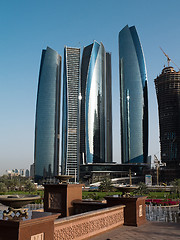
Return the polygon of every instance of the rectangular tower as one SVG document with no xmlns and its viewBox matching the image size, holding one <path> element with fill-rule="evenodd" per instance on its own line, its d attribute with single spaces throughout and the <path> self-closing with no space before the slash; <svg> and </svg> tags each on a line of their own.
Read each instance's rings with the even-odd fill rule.
<svg viewBox="0 0 180 240">
<path fill-rule="evenodd" d="M 63 85 L 63 111 L 62 134 L 62 174 L 74 175 L 75 177 L 78 176 L 79 152 L 79 93 L 80 71 L 80 48 L 74 48 L 65 46 L 64 51 L 64 62 Z"/>
<path fill-rule="evenodd" d="M 105 162 L 112 162 L 112 125 L 112 89 L 111 68 L 111 53 L 106 53 L 106 139 L 106 143 Z"/>
</svg>

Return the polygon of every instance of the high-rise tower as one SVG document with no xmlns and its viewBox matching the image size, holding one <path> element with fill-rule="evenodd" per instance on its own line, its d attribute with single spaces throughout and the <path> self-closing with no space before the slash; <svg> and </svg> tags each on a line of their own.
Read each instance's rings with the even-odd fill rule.
<svg viewBox="0 0 180 240">
<path fill-rule="evenodd" d="M 105 86 L 106 92 L 106 103 L 105 126 L 106 131 L 105 140 L 105 147 L 106 145 L 105 154 L 105 162 L 107 162 L 111 163 L 113 160 L 113 155 L 112 150 L 113 146 L 112 141 L 112 88 L 111 69 L 111 53 L 107 53 L 106 51 L 106 88 Z"/>
<path fill-rule="evenodd" d="M 160 138 L 161 156 L 162 163 L 166 163 L 165 171 L 167 176 L 165 176 L 166 180 L 171 181 L 180 176 L 180 71 L 176 72 L 173 67 L 168 66 L 163 69 L 161 74 L 154 80 L 155 82 L 156 91 L 158 103 L 159 115 Z"/>
<path fill-rule="evenodd" d="M 47 49 L 42 51 L 41 63 L 40 67 L 38 88 L 37 97 L 36 111 L 35 128 L 35 152 L 34 156 L 35 168 L 35 181 L 39 181 L 39 180 L 47 177 L 50 178 L 59 174 L 59 137 L 60 131 L 59 127 L 60 121 L 60 98 L 61 76 L 61 56 L 55 51 L 47 46 Z"/>
<path fill-rule="evenodd" d="M 78 176 L 79 152 L 79 113 L 80 115 L 79 108 L 79 91 L 80 85 L 79 87 L 80 81 L 80 48 L 64 47 L 64 62 L 63 85 L 63 105 L 62 140 L 62 162 L 61 160 L 62 168 L 62 174 L 66 174 L 71 175 Z"/>
<path fill-rule="evenodd" d="M 82 98 L 81 103 L 81 113 L 80 136 L 80 148 L 81 164 L 90 163 L 99 163 L 112 162 L 112 121 L 111 98 L 111 55 L 106 53 L 103 44 L 98 42 L 94 41 L 94 43 L 84 48 L 83 52 L 81 70 L 81 94 Z"/>
<path fill-rule="evenodd" d="M 119 32 L 119 49 L 120 83 L 120 98 L 121 120 L 121 155 L 122 163 L 146 163 L 148 154 L 148 108 L 147 85 L 147 76 L 144 56 L 141 44 L 135 27 L 130 27 L 126 26 Z"/>
</svg>

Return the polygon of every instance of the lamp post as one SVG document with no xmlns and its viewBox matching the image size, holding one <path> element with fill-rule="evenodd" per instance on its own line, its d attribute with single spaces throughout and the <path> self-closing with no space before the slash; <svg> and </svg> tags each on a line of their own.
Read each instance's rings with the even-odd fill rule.
<svg viewBox="0 0 180 240">
<path fill-rule="evenodd" d="M 154 161 L 156 169 L 157 179 L 157 185 L 159 185 L 159 170 L 160 166 L 166 166 L 166 163 L 160 163 L 160 162 L 156 155 L 154 155 Z"/>
<path fill-rule="evenodd" d="M 129 170 L 129 181 L 130 187 L 132 184 L 132 180 L 131 171 L 131 167 Z"/>
</svg>

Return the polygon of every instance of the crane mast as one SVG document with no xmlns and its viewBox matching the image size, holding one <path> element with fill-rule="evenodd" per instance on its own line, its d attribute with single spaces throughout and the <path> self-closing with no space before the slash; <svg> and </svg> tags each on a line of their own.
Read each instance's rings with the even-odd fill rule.
<svg viewBox="0 0 180 240">
<path fill-rule="evenodd" d="M 160 47 L 161 50 L 167 58 L 168 66 L 169 68 L 169 64 L 171 60 L 168 55 L 164 52 L 162 48 Z"/>
<path fill-rule="evenodd" d="M 170 66 L 170 62 L 172 62 L 178 69 L 180 72 L 180 68 L 171 60 L 173 59 L 169 59 L 171 58 L 165 53 L 161 47 L 160 48 L 161 50 L 166 57 L 167 58 L 168 66 L 169 67 Z"/>
</svg>

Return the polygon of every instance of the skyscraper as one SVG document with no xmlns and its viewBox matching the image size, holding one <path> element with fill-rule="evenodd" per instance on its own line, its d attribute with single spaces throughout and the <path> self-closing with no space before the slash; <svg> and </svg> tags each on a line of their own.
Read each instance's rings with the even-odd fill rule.
<svg viewBox="0 0 180 240">
<path fill-rule="evenodd" d="M 144 56 L 141 44 L 135 26 L 130 27 L 126 26 L 119 32 L 119 55 L 120 77 L 120 99 L 121 121 L 121 155 L 122 163 L 146 163 L 148 154 L 148 108 L 147 85 L 147 76 Z"/>
<path fill-rule="evenodd" d="M 106 145 L 105 154 L 106 154 L 105 158 L 105 162 L 110 162 L 111 164 L 113 158 L 112 147 L 113 149 L 112 138 L 112 87 L 111 70 L 111 53 L 106 53 L 106 106 L 105 123 L 106 134 L 105 139 L 105 147 Z"/>
<path fill-rule="evenodd" d="M 82 98 L 81 103 L 81 113 L 80 136 L 80 150 L 81 164 L 90 163 L 97 163 L 112 162 L 112 121 L 111 98 L 111 55 L 106 53 L 103 44 L 98 42 L 94 41 L 94 43 L 84 48 L 83 52 L 81 70 L 81 94 Z"/>
<path fill-rule="evenodd" d="M 175 178 L 179 178 L 180 174 L 180 71 L 176 72 L 173 67 L 168 66 L 163 69 L 161 74 L 154 80 L 155 82 L 156 91 L 158 103 L 159 115 L 160 138 L 161 156 L 162 163 L 166 163 L 166 168 L 165 166 L 166 174 L 165 179 L 171 181 Z"/>
<path fill-rule="evenodd" d="M 53 177 L 59 173 L 59 137 L 60 131 L 59 127 L 60 121 L 60 99 L 61 77 L 61 56 L 55 51 L 47 46 L 47 49 L 42 51 L 41 63 L 40 67 L 38 87 L 36 108 L 35 131 L 35 152 L 34 156 L 35 170 L 35 181 L 48 177 Z"/>
<path fill-rule="evenodd" d="M 79 101 L 80 67 L 80 48 L 64 47 L 64 63 L 63 86 L 63 108 L 62 143 L 62 174 L 67 174 L 71 175 L 78 176 L 79 152 Z"/>
</svg>

